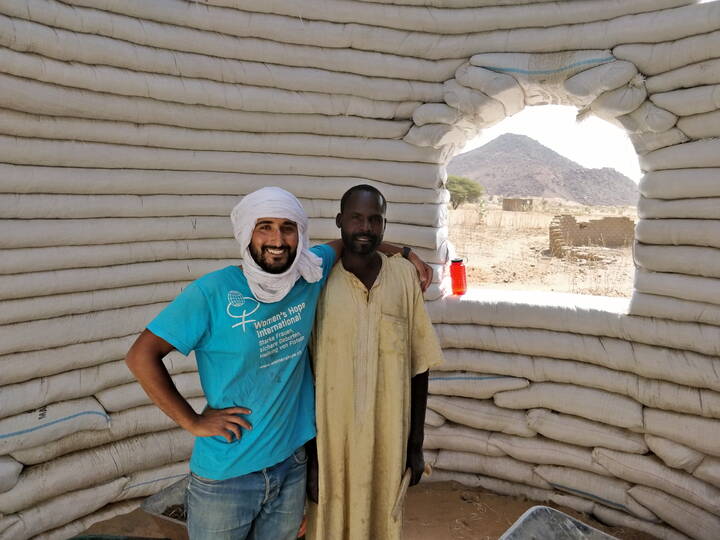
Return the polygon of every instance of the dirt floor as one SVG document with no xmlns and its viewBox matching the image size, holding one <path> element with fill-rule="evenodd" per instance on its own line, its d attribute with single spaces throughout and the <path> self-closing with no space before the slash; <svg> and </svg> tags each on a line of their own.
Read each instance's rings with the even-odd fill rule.
<svg viewBox="0 0 720 540">
<path fill-rule="evenodd" d="M 554 202 L 554 204 L 538 205 L 540 211 L 526 212 L 503 211 L 491 202 L 480 205 L 463 205 L 449 213 L 449 235 L 459 257 L 465 258 L 468 286 L 498 289 L 536 290 L 619 297 L 631 296 L 634 269 L 631 247 L 609 248 L 596 246 L 575 248 L 570 255 L 563 258 L 553 257 L 549 250 L 549 224 L 555 214 L 574 214 L 579 221 L 608 216 L 626 216 L 634 218 L 634 209 L 626 207 L 587 207 Z"/>
<path fill-rule="evenodd" d="M 518 498 L 497 495 L 451 482 L 422 484 L 409 490 L 406 503 L 403 536 L 403 540 L 490 540 L 499 538 L 525 511 L 538 503 Z M 173 540 L 187 540 L 187 535 L 184 527 L 150 515 L 139 509 L 131 513 L 94 525 L 84 534 L 97 534 L 151 538 L 165 538 Z M 555 507 L 569 515 L 622 540 L 652 540 L 652 536 L 628 529 L 607 527 L 587 516 L 563 507 Z"/>
</svg>

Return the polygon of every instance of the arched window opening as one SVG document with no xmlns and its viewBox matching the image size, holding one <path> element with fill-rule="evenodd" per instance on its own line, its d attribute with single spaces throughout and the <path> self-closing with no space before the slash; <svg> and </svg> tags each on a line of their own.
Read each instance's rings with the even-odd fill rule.
<svg viewBox="0 0 720 540">
<path fill-rule="evenodd" d="M 579 123 L 575 119 L 577 108 L 549 105 L 530 107 L 486 130 L 470 142 L 447 166 L 452 199 L 449 214 L 449 236 L 458 256 L 465 259 L 469 287 L 551 291 L 604 296 L 627 297 L 631 296 L 634 271 L 632 248 L 640 172 L 636 154 L 628 137 L 622 129 L 596 117 L 589 117 Z M 473 201 L 473 185 L 481 186 L 481 195 Z M 469 179 L 472 185 L 464 184 L 457 177 Z"/>
</svg>

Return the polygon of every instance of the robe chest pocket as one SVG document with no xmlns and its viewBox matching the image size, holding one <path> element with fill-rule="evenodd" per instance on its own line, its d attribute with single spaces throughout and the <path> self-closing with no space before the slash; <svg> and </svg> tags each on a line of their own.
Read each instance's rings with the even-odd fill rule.
<svg viewBox="0 0 720 540">
<path fill-rule="evenodd" d="M 379 338 L 379 345 L 382 353 L 391 354 L 401 354 L 407 352 L 408 340 L 408 321 L 404 318 L 383 313 L 381 315 Z"/>
</svg>

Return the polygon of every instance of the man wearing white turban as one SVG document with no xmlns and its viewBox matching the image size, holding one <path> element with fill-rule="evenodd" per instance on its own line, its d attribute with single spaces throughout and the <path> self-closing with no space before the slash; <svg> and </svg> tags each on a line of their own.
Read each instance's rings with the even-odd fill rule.
<svg viewBox="0 0 720 540">
<path fill-rule="evenodd" d="M 195 280 L 147 326 L 128 352 L 126 362 L 151 399 L 180 426 L 197 437 L 190 462 L 191 474 L 187 491 L 188 529 L 191 540 L 290 539 L 296 536 L 303 516 L 307 459 L 304 444 L 315 436 L 313 383 L 307 349 L 319 296 L 330 270 L 342 251 L 342 240 L 309 248 L 308 218 L 296 197 L 278 187 L 266 187 L 244 197 L 231 213 L 234 235 L 241 247 L 243 266 L 228 266 Z M 197 414 L 175 387 L 161 359 L 175 348 L 186 356 L 194 350 L 208 408 Z M 414 258 L 419 273 L 429 282 L 428 266 Z M 383 245 L 391 255 L 401 249 Z"/>
</svg>

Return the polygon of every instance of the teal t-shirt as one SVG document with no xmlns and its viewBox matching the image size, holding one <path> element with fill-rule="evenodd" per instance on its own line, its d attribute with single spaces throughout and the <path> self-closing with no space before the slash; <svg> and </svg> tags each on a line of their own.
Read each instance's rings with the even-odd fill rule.
<svg viewBox="0 0 720 540">
<path fill-rule="evenodd" d="M 168 342 L 185 355 L 195 351 L 201 383 L 209 406 L 213 408 L 246 407 L 253 412 L 245 417 L 254 426 L 252 430 L 242 430 L 242 438 L 229 443 L 222 437 L 197 437 L 189 468 L 200 476 L 216 480 L 227 479 L 263 469 L 286 459 L 297 448 L 315 436 L 314 392 L 308 352 L 308 346 L 319 296 L 335 259 L 334 249 L 327 245 L 318 245 L 311 250 L 323 260 L 323 278 L 312 284 L 300 278 L 283 300 L 273 303 L 261 303 L 254 298 L 243 272 L 238 266 L 232 266 L 207 274 L 188 285 L 146 328 Z"/>
</svg>

